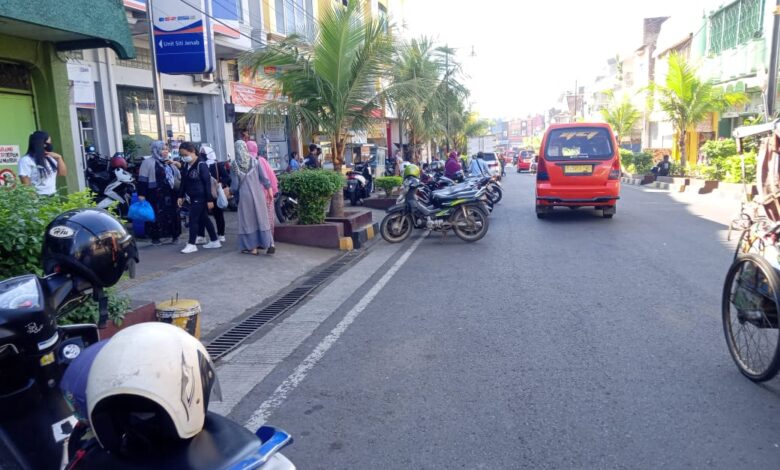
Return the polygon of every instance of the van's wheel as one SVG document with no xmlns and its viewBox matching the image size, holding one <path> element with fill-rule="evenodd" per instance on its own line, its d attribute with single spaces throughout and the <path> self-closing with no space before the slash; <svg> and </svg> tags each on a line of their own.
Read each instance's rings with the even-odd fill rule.
<svg viewBox="0 0 780 470">
<path fill-rule="evenodd" d="M 616 211 L 616 206 L 609 206 L 602 209 L 602 217 L 610 219 L 615 215 Z"/>
<path fill-rule="evenodd" d="M 538 205 L 536 207 L 536 215 L 538 219 L 544 219 L 550 211 L 550 209 L 544 206 Z"/>
</svg>

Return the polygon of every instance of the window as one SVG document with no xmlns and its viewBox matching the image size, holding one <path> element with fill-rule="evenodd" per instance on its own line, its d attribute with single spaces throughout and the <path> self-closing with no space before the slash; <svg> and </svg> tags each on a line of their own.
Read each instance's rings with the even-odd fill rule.
<svg viewBox="0 0 780 470">
<path fill-rule="evenodd" d="M 152 60 L 150 50 L 146 49 L 136 48 L 136 58 L 129 60 L 117 60 L 117 65 L 125 67 L 141 69 L 147 70 L 151 70 L 152 66 Z"/>
<path fill-rule="evenodd" d="M 236 61 L 228 61 L 227 64 L 227 73 L 229 81 L 238 82 L 240 81 L 239 67 Z"/>
<path fill-rule="evenodd" d="M 280 34 L 287 35 L 297 34 L 311 40 L 314 38 L 313 6 L 313 0 L 275 0 L 276 31 Z"/>
<path fill-rule="evenodd" d="M 710 31 L 709 52 L 716 54 L 728 49 L 734 48 L 738 45 L 746 43 L 753 38 L 760 36 L 763 32 L 763 0 L 739 0 L 717 12 L 710 17 Z"/>
<path fill-rule="evenodd" d="M 387 32 L 388 26 L 388 16 L 387 7 L 381 3 L 379 3 L 378 6 L 378 15 L 379 19 L 383 22 L 384 27 L 384 31 Z"/>
<path fill-rule="evenodd" d="M 598 160 L 610 159 L 613 155 L 610 135 L 604 128 L 590 127 L 579 127 L 575 128 L 569 128 L 557 129 L 550 131 L 546 148 L 545 157 L 550 160 L 556 160 L 579 159 L 584 158 Z"/>
<path fill-rule="evenodd" d="M 120 112 L 120 118 L 123 135 L 144 136 L 150 139 L 157 139 L 156 103 L 152 91 L 150 90 L 119 87 L 117 91 L 119 100 Z M 165 104 L 165 121 L 166 127 L 172 130 L 174 140 L 188 141 L 193 139 L 191 132 L 192 124 L 197 124 L 200 136 L 198 142 L 203 140 L 204 135 L 202 126 L 205 122 L 201 96 L 195 95 L 185 95 L 166 92 L 164 96 Z"/>
</svg>

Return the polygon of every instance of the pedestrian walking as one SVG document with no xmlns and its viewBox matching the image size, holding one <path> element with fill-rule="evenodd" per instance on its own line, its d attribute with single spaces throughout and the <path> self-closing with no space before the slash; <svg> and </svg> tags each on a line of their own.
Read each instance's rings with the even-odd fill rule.
<svg viewBox="0 0 780 470">
<path fill-rule="evenodd" d="M 47 132 L 40 130 L 34 132 L 29 136 L 27 153 L 18 160 L 18 174 L 23 185 L 33 186 L 38 194 L 42 196 L 53 196 L 56 192 L 56 176 L 67 176 L 67 169 L 62 156 L 54 152 L 51 138 Z"/>
<path fill-rule="evenodd" d="M 145 230 L 152 240 L 152 244 L 157 245 L 161 244 L 161 238 L 171 238 L 172 243 L 177 243 L 181 232 L 181 222 L 177 203 L 179 186 L 181 177 L 177 163 L 170 158 L 168 146 L 162 141 L 153 141 L 151 145 L 151 155 L 146 157 L 140 167 L 137 187 L 139 200 L 147 200 L 153 208 L 155 213 L 155 221 L 146 223 Z"/>
<path fill-rule="evenodd" d="M 242 140 L 237 140 L 235 144 L 235 159 L 232 169 L 233 187 L 238 189 L 240 195 L 238 209 L 238 238 L 239 248 L 242 253 L 255 255 L 259 254 L 259 250 L 269 248 L 272 244 L 272 234 L 266 200 L 266 191 L 261 181 L 261 176 L 259 172 L 260 164 L 248 154 L 246 143 Z M 266 179 L 266 181 L 270 187 L 270 181 Z"/>
<path fill-rule="evenodd" d="M 242 133 L 242 139 L 246 144 L 248 152 L 253 158 L 257 158 L 259 152 L 257 142 L 253 140 L 248 130 L 244 130 Z"/>
<path fill-rule="evenodd" d="M 273 169 L 270 165 L 266 158 L 262 156 L 258 156 L 258 161 L 260 165 L 260 179 L 266 192 L 265 195 L 267 211 L 271 234 L 271 244 L 266 253 L 271 254 L 275 253 L 275 246 L 273 238 L 275 223 L 275 212 L 274 207 L 275 197 L 279 190 L 278 181 L 277 177 Z"/>
<path fill-rule="evenodd" d="M 206 158 L 199 156 L 192 142 L 183 142 L 179 148 L 179 153 L 185 165 L 182 170 L 182 179 L 178 203 L 180 208 L 183 204 L 185 196 L 189 201 L 189 231 L 188 244 L 180 251 L 185 254 L 197 252 L 196 240 L 201 227 L 205 227 L 210 241 L 202 247 L 209 249 L 221 248 L 214 226 L 208 216 L 208 211 L 216 206 L 211 189 L 211 175 Z"/>
<path fill-rule="evenodd" d="M 230 175 L 226 167 L 226 162 L 218 162 L 215 151 L 210 147 L 205 145 L 200 147 L 200 154 L 201 158 L 206 160 L 211 176 L 217 180 L 228 198 L 230 193 Z M 225 235 L 225 225 L 224 210 L 215 204 L 210 212 L 213 216 L 215 221 L 218 240 L 222 243 L 226 242 Z M 205 226 L 201 225 L 199 229 L 196 245 L 206 244 L 207 240 L 205 236 Z"/>
</svg>

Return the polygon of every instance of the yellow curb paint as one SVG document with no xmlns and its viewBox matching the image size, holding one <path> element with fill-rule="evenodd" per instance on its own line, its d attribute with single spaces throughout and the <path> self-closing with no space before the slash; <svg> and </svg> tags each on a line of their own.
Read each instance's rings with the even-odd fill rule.
<svg viewBox="0 0 780 470">
<path fill-rule="evenodd" d="M 353 250 L 353 242 L 352 238 L 348 237 L 340 237 L 339 244 L 339 249 L 343 251 L 349 251 Z"/>
<path fill-rule="evenodd" d="M 373 225 L 369 225 L 366 232 L 367 234 L 367 239 L 369 240 L 373 239 L 374 235 L 374 230 Z"/>
</svg>

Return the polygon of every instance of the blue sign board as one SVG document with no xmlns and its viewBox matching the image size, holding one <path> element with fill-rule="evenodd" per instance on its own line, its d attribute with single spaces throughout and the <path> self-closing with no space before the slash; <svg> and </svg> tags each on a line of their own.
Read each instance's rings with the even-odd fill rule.
<svg viewBox="0 0 780 470">
<path fill-rule="evenodd" d="M 153 4 L 155 53 L 156 53 L 159 72 L 169 74 L 198 74 L 211 72 L 214 67 L 214 56 L 212 36 L 210 29 L 210 22 L 206 21 L 207 3 L 203 0 L 191 0 L 187 2 L 193 7 L 179 0 L 154 0 Z"/>
</svg>

